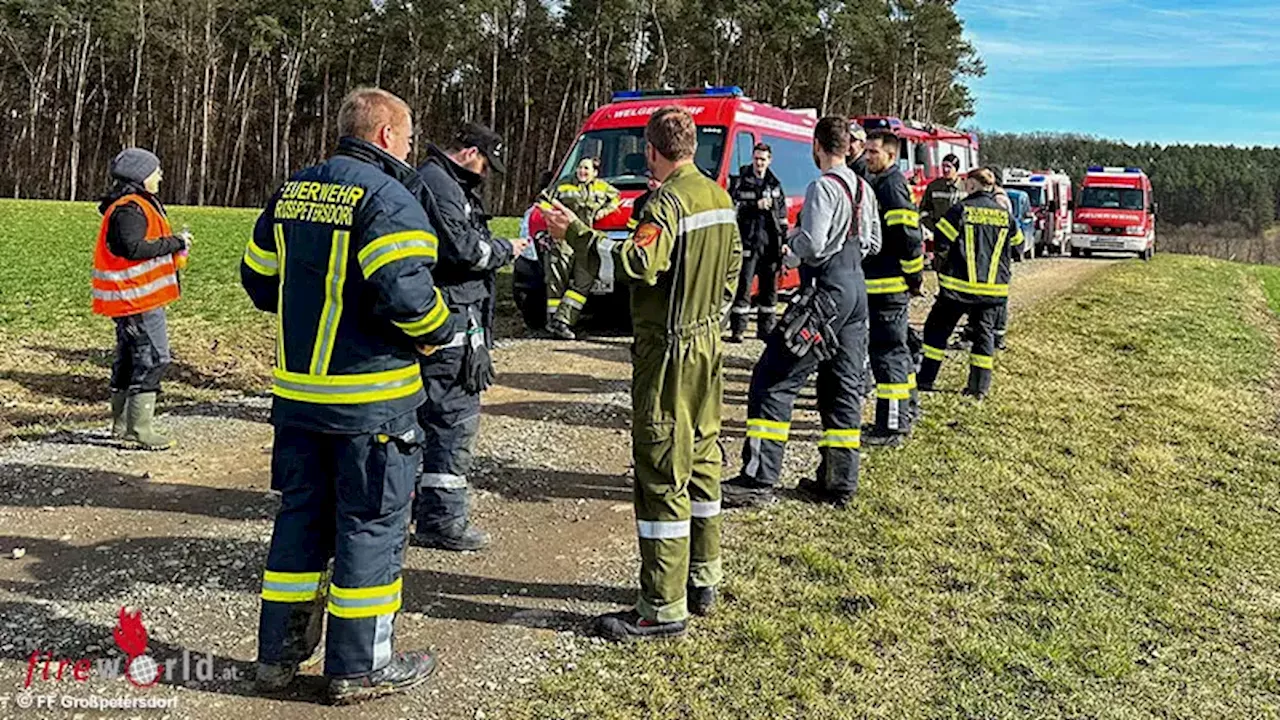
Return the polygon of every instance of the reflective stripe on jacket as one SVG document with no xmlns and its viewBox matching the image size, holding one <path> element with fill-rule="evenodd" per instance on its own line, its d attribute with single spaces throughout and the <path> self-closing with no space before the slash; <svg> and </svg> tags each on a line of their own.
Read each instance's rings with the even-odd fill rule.
<svg viewBox="0 0 1280 720">
<path fill-rule="evenodd" d="M 1023 236 L 1015 219 L 991 192 L 976 192 L 952 207 L 937 223 L 936 252 L 940 295 L 967 302 L 990 301 L 1008 296 L 1011 268 L 1012 249 L 1022 244 Z"/>
<path fill-rule="evenodd" d="M 161 307 L 177 299 L 180 294 L 176 265 L 171 253 L 144 260 L 129 260 L 113 254 L 108 247 L 107 238 L 112 213 L 122 206 L 131 203 L 139 207 L 147 219 L 145 240 L 154 241 L 172 235 L 171 227 L 166 217 L 150 202 L 135 193 L 122 197 L 109 206 L 103 216 L 95 251 L 92 278 L 92 312 L 112 318 L 138 314 Z"/>
</svg>

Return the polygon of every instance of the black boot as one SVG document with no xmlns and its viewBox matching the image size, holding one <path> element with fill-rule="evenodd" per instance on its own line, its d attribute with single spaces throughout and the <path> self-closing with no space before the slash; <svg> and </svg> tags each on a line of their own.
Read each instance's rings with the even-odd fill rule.
<svg viewBox="0 0 1280 720">
<path fill-rule="evenodd" d="M 766 340 L 776 327 L 777 322 L 775 312 L 762 309 L 757 311 L 757 324 L 758 338 L 761 340 Z"/>
<path fill-rule="evenodd" d="M 300 668 L 312 667 L 322 660 L 324 655 L 321 643 L 327 604 L 327 594 L 331 573 L 328 569 L 322 575 L 316 598 L 304 605 L 300 604 L 290 615 L 286 643 L 282 654 L 289 660 L 279 663 L 258 662 L 256 666 L 255 691 L 265 694 L 274 694 L 286 691 L 292 683 Z"/>
<path fill-rule="evenodd" d="M 717 589 L 713 586 L 703 587 L 687 586 L 687 602 L 689 611 L 695 615 L 706 616 L 712 612 L 718 596 Z"/>
<path fill-rule="evenodd" d="M 730 335 L 726 338 L 727 342 L 738 344 L 743 342 L 747 323 L 747 314 L 735 311 L 737 310 L 731 310 L 729 321 Z"/>
<path fill-rule="evenodd" d="M 412 541 L 415 546 L 459 552 L 482 550 L 490 544 L 491 536 L 464 519 L 438 528 L 420 529 L 413 534 Z"/>
<path fill-rule="evenodd" d="M 728 508 L 753 508 L 764 507 L 777 503 L 777 497 L 772 486 L 756 484 L 749 480 L 738 478 L 722 485 L 722 504 Z"/>
<path fill-rule="evenodd" d="M 554 319 L 547 323 L 546 328 L 549 334 L 556 338 L 566 340 L 576 340 L 576 335 L 565 321 L 558 319 Z"/>
<path fill-rule="evenodd" d="M 327 696 L 329 703 L 335 705 L 347 705 L 385 696 L 404 692 L 426 681 L 435 671 L 438 662 L 430 651 L 397 652 L 388 664 L 382 668 L 366 675 L 330 679 Z"/>
<path fill-rule="evenodd" d="M 874 427 L 864 431 L 861 439 L 863 447 L 896 448 L 901 447 L 909 437 L 911 430 L 901 431 L 893 431 L 883 428 Z"/>
<path fill-rule="evenodd" d="M 628 642 L 646 640 L 668 639 L 683 636 L 687 630 L 687 621 L 664 623 L 653 622 L 642 619 L 634 609 L 600 616 L 595 621 L 594 633 L 598 636 L 614 642 Z"/>
</svg>

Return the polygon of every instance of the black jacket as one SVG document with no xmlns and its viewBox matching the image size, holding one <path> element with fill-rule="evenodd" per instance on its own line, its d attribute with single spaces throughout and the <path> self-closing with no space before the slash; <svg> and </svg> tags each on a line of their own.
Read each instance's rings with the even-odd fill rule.
<svg viewBox="0 0 1280 720">
<path fill-rule="evenodd" d="M 1014 249 L 1024 241 L 1017 220 L 999 203 L 992 192 L 979 191 L 970 195 L 951 208 L 936 224 L 935 249 L 935 263 L 939 274 L 940 295 L 964 302 L 977 303 L 1000 302 L 1007 297 Z"/>
<path fill-rule="evenodd" d="M 882 235 L 882 247 L 877 254 L 867 256 L 863 261 L 869 295 L 884 295 L 902 293 L 921 287 L 923 270 L 923 245 L 919 213 L 913 202 L 906 179 L 895 165 L 883 173 L 871 176 L 870 181 L 880 206 Z"/>
<path fill-rule="evenodd" d="M 439 260 L 432 274 L 451 307 L 458 308 L 492 301 L 495 272 L 512 260 L 513 248 L 507 240 L 493 237 L 488 226 L 489 215 L 485 212 L 481 190 L 484 178 L 454 163 L 443 150 L 429 144 L 427 161 L 418 168 L 419 184 L 406 183 L 425 209 L 439 240 Z"/>
<path fill-rule="evenodd" d="M 463 328 L 435 288 L 430 271 L 437 258 L 437 240 L 421 204 L 396 178 L 414 170 L 366 141 L 345 136 L 336 154 L 324 163 L 296 172 L 272 197 L 257 222 L 240 267 L 241 282 L 257 308 L 277 314 L 277 348 L 272 419 L 275 424 L 325 432 L 367 433 L 420 406 L 426 400 L 414 345 L 444 346 Z"/>
<path fill-rule="evenodd" d="M 127 260 L 145 260 L 183 250 L 185 243 L 181 238 L 172 235 L 148 242 L 146 238 L 147 222 L 144 212 L 132 201 L 119 207 L 113 212 L 109 221 L 106 240 L 108 250 L 114 255 Z M 168 214 L 159 200 L 137 183 L 121 183 L 101 199 L 98 212 L 105 214 L 107 209 L 124 195 L 136 194 L 148 201 L 163 216 Z"/>
<path fill-rule="evenodd" d="M 729 193 L 737 208 L 738 223 L 744 250 L 760 252 L 768 248 L 779 250 L 788 220 L 786 196 L 780 182 L 771 169 L 767 169 L 763 178 L 757 177 L 752 164 L 741 166 L 737 175 L 732 178 L 729 189 Z M 768 210 L 761 210 L 756 203 L 765 196 L 773 199 L 773 207 Z"/>
</svg>

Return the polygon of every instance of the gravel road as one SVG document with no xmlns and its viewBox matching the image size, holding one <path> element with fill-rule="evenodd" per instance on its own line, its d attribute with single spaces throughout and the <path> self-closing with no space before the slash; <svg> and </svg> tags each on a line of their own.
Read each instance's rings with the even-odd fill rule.
<svg viewBox="0 0 1280 720">
<path fill-rule="evenodd" d="M 487 393 L 478 455 L 476 520 L 495 537 L 493 549 L 481 554 L 451 554 L 411 548 L 406 558 L 404 611 L 397 625 L 399 647 L 433 646 L 441 652 L 442 666 L 434 681 L 408 696 L 340 710 L 317 706 L 318 667 L 293 697 L 268 701 L 251 694 L 260 572 L 277 500 L 269 491 L 268 398 L 231 392 L 164 414 L 160 423 L 182 442 L 172 454 L 118 451 L 100 430 L 62 430 L 0 448 L 0 696 L 22 690 L 33 652 L 53 654 L 46 681 L 42 661 L 33 670 L 32 691 L 82 697 L 93 695 L 174 698 L 175 708 L 136 712 L 145 718 L 494 718 L 497 703 L 595 644 L 576 632 L 590 616 L 630 603 L 634 595 L 634 547 L 629 464 L 629 352 L 626 338 L 599 338 L 572 343 L 520 337 L 499 343 L 499 384 Z M 139 608 L 149 636 L 148 655 L 175 666 L 153 689 L 137 690 L 122 679 L 72 677 L 75 660 L 120 657 L 111 634 L 121 607 Z M 1013 294 L 1014 314 L 1047 301 L 1109 264 L 1103 260 L 1051 259 L 1018 265 Z M 744 429 L 746 383 L 761 346 L 753 341 L 728 348 L 725 423 L 727 474 L 735 471 Z M 811 390 L 802 402 L 783 480 L 792 483 L 817 460 Z M 23 713 L 11 701 L 0 717 L 100 717 L 107 713 L 84 710 Z M 913 307 L 913 321 L 922 322 L 926 306 Z M 55 678 L 62 659 L 68 659 L 61 682 Z"/>
</svg>

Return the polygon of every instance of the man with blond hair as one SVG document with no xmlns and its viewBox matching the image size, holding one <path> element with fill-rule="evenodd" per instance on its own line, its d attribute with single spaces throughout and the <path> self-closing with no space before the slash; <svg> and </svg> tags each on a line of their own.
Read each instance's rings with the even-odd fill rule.
<svg viewBox="0 0 1280 720">
<path fill-rule="evenodd" d="M 635 470 L 635 509 L 641 557 L 640 592 L 635 609 L 599 617 L 595 632 L 614 641 L 646 640 L 683 635 L 689 615 L 710 613 L 723 575 L 720 551 L 720 489 L 722 454 L 719 445 L 723 391 L 721 322 L 736 289 L 741 259 L 741 244 L 734 205 L 728 194 L 693 164 L 698 133 L 692 117 L 684 108 L 668 106 L 653 113 L 645 130 L 646 159 L 654 178 L 662 183 L 642 209 L 633 235 L 624 241 L 612 241 L 558 202 L 543 211 L 552 237 L 568 242 L 575 254 L 598 266 L 601 254 L 610 253 L 632 282 L 631 305 L 634 330 L 632 447 Z"/>
<path fill-rule="evenodd" d="M 257 308 L 276 314 L 277 347 L 274 372 L 272 488 L 282 493 L 263 578 L 256 686 L 263 692 L 284 692 L 318 645 L 327 609 L 328 629 L 324 657 L 330 703 L 346 704 L 406 690 L 426 680 L 437 664 L 430 652 L 392 653 L 393 623 L 401 604 L 401 570 L 422 436 L 414 411 L 426 401 L 416 353 L 429 354 L 462 330 L 433 283 L 431 271 L 437 257 L 437 238 L 422 207 L 401 182 L 415 172 L 405 162 L 412 148 L 412 120 L 406 103 L 381 89 L 363 88 L 348 94 L 337 116 L 340 138 L 335 155 L 323 163 L 297 172 L 273 195 L 259 218 L 240 265 L 242 283 Z"/>
</svg>

